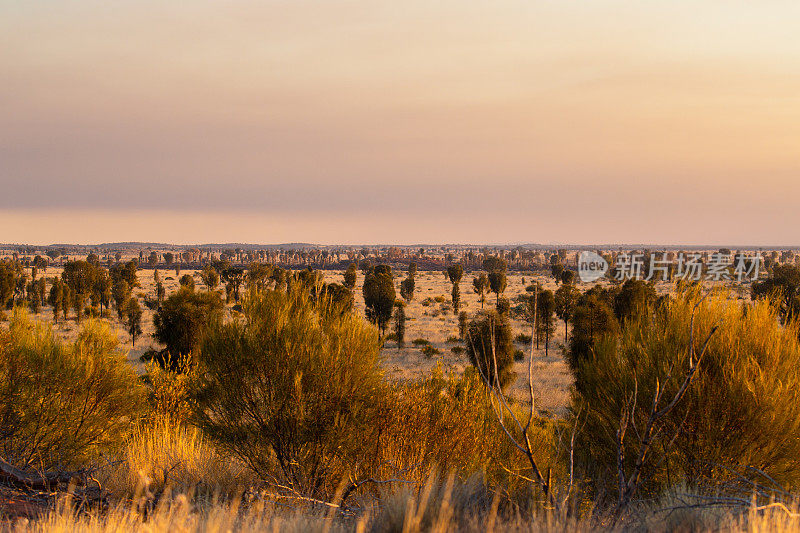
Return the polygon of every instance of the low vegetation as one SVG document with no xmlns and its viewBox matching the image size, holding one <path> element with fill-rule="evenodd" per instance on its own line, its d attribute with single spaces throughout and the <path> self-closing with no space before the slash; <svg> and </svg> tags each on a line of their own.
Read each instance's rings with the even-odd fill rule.
<svg viewBox="0 0 800 533">
<path fill-rule="evenodd" d="M 414 296 L 406 281 L 397 300 L 392 272 L 386 265 L 361 262 L 367 319 L 352 305 L 358 272 L 354 262 L 341 285 L 327 282 L 317 270 L 285 271 L 265 265 L 239 271 L 227 264 L 211 265 L 200 274 L 203 286 L 187 273 L 176 292 L 156 302 L 155 335 L 164 345 L 139 377 L 118 350 L 116 336 L 100 321 L 82 315 L 75 342 L 60 341 L 52 327 L 34 319 L 16 302 L 15 288 L 1 293 L 12 308 L 10 323 L 0 333 L 0 480 L 26 492 L 35 478 L 45 488 L 84 495 L 51 503 L 34 521 L 5 522 L 17 528 L 52 529 L 386 531 L 560 530 L 595 531 L 799 528 L 800 483 L 800 329 L 794 313 L 793 272 L 779 270 L 753 289 L 754 302 L 684 284 L 661 296 L 645 282 L 598 285 L 581 292 L 558 256 L 550 271 L 560 285 L 553 293 L 537 285 L 512 304 L 505 297 L 507 264 L 501 260 L 484 262 L 487 275 L 473 278 L 476 295 L 494 292 L 496 305 L 467 316 L 460 299 L 461 264 L 445 271 L 453 289 L 448 307 L 458 313 L 459 335 L 448 336 L 446 354 L 426 339 L 413 339 L 409 355 L 439 358 L 423 379 L 393 381 L 381 366 L 380 349 L 391 337 L 400 347 L 405 340 L 405 308 Z M 556 315 L 564 320 L 569 333 L 563 352 L 574 383 L 567 413 L 546 416 L 537 405 L 535 343 L 550 344 Z M 88 292 L 83 307 L 112 310 L 118 297 L 127 321 L 135 280 L 119 268 L 94 304 L 83 274 L 102 280 L 96 261 L 86 260 L 52 285 L 50 302 L 75 302 L 70 287 Z M 231 303 L 227 308 L 214 287 L 218 269 Z M 446 366 L 463 352 L 469 363 L 463 371 Z M 514 378 L 524 385 L 525 397 L 508 395 Z M 527 331 L 514 333 L 511 316 L 521 316 Z M 10 262 L 0 269 L 2 276 L 16 275 Z M 45 300 L 40 288 L 30 286 L 31 294 Z M 89 499 L 87 486 L 103 496 Z M 392 337 L 384 331 L 394 317 Z"/>
</svg>

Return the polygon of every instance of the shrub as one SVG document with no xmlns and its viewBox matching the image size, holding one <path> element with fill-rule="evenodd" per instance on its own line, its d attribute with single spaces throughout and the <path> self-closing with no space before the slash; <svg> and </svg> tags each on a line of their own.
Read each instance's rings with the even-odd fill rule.
<svg viewBox="0 0 800 533">
<path fill-rule="evenodd" d="M 154 316 L 155 338 L 166 346 L 167 354 L 167 360 L 162 362 L 169 369 L 176 370 L 179 357 L 183 355 L 189 355 L 194 351 L 210 325 L 214 322 L 221 320 L 224 307 L 223 303 L 218 294 L 211 292 L 195 292 L 183 288 L 166 299 L 161 309 Z"/>
<path fill-rule="evenodd" d="M 532 339 L 531 335 L 520 333 L 515 338 L 515 342 L 522 344 L 530 344 L 530 343 Z"/>
<path fill-rule="evenodd" d="M 723 295 L 715 295 L 702 303 L 696 312 L 694 340 L 698 352 L 713 326 L 719 323 L 719 329 L 711 339 L 692 386 L 680 404 L 668 414 L 659 428 L 661 440 L 652 447 L 640 498 L 662 491 L 670 480 L 681 479 L 690 484 L 739 482 L 743 479 L 731 473 L 734 469 L 744 476 L 753 475 L 746 467 L 758 468 L 785 487 L 798 487 L 800 482 L 796 459 L 800 451 L 800 347 L 796 322 L 781 327 L 777 310 L 764 300 L 747 307 Z M 672 398 L 686 373 L 692 310 L 698 300 L 696 292 L 683 294 L 659 307 L 653 315 L 641 314 L 626 321 L 618 340 L 608 337 L 597 340 L 592 349 L 593 356 L 580 362 L 573 402 L 575 406 L 589 405 L 588 417 L 578 450 L 591 471 L 607 473 L 595 476 L 596 487 L 600 492 L 614 491 L 608 472 L 616 472 L 617 452 L 614 428 L 618 426 L 621 410 L 636 389 L 638 400 L 631 422 L 641 429 L 646 420 L 657 386 L 665 389 L 665 398 Z M 638 449 L 637 431 L 629 429 L 624 442 L 625 459 L 629 469 Z M 669 372 L 674 366 L 673 379 L 668 379 Z M 674 438 L 673 446 L 666 444 Z"/>
<path fill-rule="evenodd" d="M 479 369 L 480 373 L 492 382 L 497 378 L 503 387 L 507 386 L 512 381 L 513 375 L 512 367 L 514 348 L 511 328 L 506 317 L 494 311 L 478 314 L 469 324 L 466 342 L 466 350 L 472 365 Z"/>
<path fill-rule="evenodd" d="M 141 414 L 144 403 L 144 391 L 131 367 L 118 349 L 117 337 L 108 326 L 94 320 L 86 321 L 74 343 L 67 344 L 57 339 L 50 326 L 32 321 L 25 311 L 16 310 L 8 331 L 0 334 L 0 455 L 20 468 L 34 466 L 45 469 L 84 464 L 102 452 L 108 452 L 120 444 L 131 421 Z"/>
<path fill-rule="evenodd" d="M 447 343 L 459 343 L 462 341 L 461 340 L 458 336 L 450 335 L 446 340 Z"/>
<path fill-rule="evenodd" d="M 194 395 L 196 420 L 207 433 L 250 466 L 263 481 L 275 483 L 306 496 L 330 498 L 344 475 L 355 464 L 365 464 L 366 448 L 374 449 L 375 418 L 381 393 L 382 375 L 378 365 L 379 339 L 376 329 L 352 313 L 331 312 L 324 301 L 313 301 L 306 291 L 293 290 L 288 292 L 249 293 L 244 302 L 245 319 L 212 326 L 198 353 L 199 376 Z"/>
<path fill-rule="evenodd" d="M 431 344 L 429 343 L 431 342 L 426 339 L 422 338 L 419 338 L 412 340 L 412 344 L 416 346 L 421 346 Z"/>
<path fill-rule="evenodd" d="M 524 350 L 516 349 L 514 353 L 514 361 L 519 362 L 524 361 L 525 357 L 525 352 L 523 351 Z"/>
<path fill-rule="evenodd" d="M 464 353 L 464 348 L 461 346 L 454 346 L 450 348 L 450 350 L 451 352 L 456 355 L 460 355 L 460 354 Z"/>
<path fill-rule="evenodd" d="M 189 397 L 191 380 L 196 376 L 188 356 L 182 356 L 176 359 L 176 371 L 169 370 L 157 363 L 158 353 L 149 353 L 144 380 L 148 387 L 148 396 L 151 409 L 158 417 L 166 417 L 178 422 L 185 422 L 190 418 L 191 412 Z"/>
<path fill-rule="evenodd" d="M 421 351 L 426 357 L 430 358 L 436 355 L 440 354 L 440 350 L 436 348 L 429 344 L 427 344 L 422 347 Z"/>
</svg>

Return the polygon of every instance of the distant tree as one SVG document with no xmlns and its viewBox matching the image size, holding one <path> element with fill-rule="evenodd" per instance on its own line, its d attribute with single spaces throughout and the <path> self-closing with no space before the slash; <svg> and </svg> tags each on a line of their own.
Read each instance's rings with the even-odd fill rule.
<svg viewBox="0 0 800 533">
<path fill-rule="evenodd" d="M 156 286 L 156 298 L 159 305 L 160 306 L 163 302 L 166 296 L 166 291 L 164 285 L 160 280 Z"/>
<path fill-rule="evenodd" d="M 274 284 L 275 289 L 277 290 L 285 284 L 287 279 L 287 271 L 284 269 L 276 266 L 272 273 L 271 278 Z"/>
<path fill-rule="evenodd" d="M 99 266 L 100 260 L 98 254 L 97 254 L 93 252 L 89 254 L 88 253 L 86 260 L 91 265 L 96 267 Z"/>
<path fill-rule="evenodd" d="M 575 272 L 572 270 L 566 270 L 566 269 L 562 271 L 560 279 L 562 283 L 567 284 L 571 284 L 574 282 Z"/>
<path fill-rule="evenodd" d="M 99 269 L 92 264 L 86 261 L 69 261 L 64 266 L 62 277 L 65 283 L 70 289 L 73 307 L 76 312 L 76 320 L 80 321 L 83 314 L 87 297 L 94 291 Z"/>
<path fill-rule="evenodd" d="M 348 267 L 344 273 L 344 285 L 348 290 L 353 291 L 355 287 L 357 280 L 357 271 L 358 267 L 355 263 L 351 263 Z"/>
<path fill-rule="evenodd" d="M 408 274 L 412 277 L 416 275 L 417 271 L 417 266 L 416 262 L 410 262 L 408 266 Z"/>
<path fill-rule="evenodd" d="M 264 290 L 272 273 L 273 267 L 270 265 L 258 262 L 252 262 L 249 266 L 247 273 L 247 281 L 249 286 L 257 290 Z"/>
<path fill-rule="evenodd" d="M 499 303 L 500 294 L 504 292 L 507 286 L 507 279 L 506 272 L 501 270 L 497 270 L 495 271 L 489 272 L 488 277 L 489 285 L 491 292 L 495 293 L 496 297 L 496 303 Z"/>
<path fill-rule="evenodd" d="M 63 312 L 62 307 L 64 304 L 64 286 L 62 281 L 58 278 L 54 278 L 48 297 L 48 304 L 52 307 L 54 320 L 56 324 L 59 322 L 59 315 Z"/>
<path fill-rule="evenodd" d="M 68 313 L 71 306 L 73 296 L 70 288 L 66 284 L 62 282 L 63 294 L 63 300 L 61 309 L 63 313 L 63 317 L 65 321 L 68 320 Z"/>
<path fill-rule="evenodd" d="M 53 249 L 49 249 L 51 250 L 47 250 L 45 254 L 53 261 L 57 258 L 62 255 L 60 251 Z"/>
<path fill-rule="evenodd" d="M 17 281 L 21 274 L 21 266 L 16 262 L 9 259 L 0 260 L 0 308 L 6 308 L 10 306 L 16 290 Z"/>
<path fill-rule="evenodd" d="M 782 319 L 787 322 L 800 316 L 800 268 L 793 265 L 775 265 L 768 278 L 753 283 L 751 289 L 751 295 L 753 299 L 766 298 L 772 298 L 778 307 Z"/>
<path fill-rule="evenodd" d="M 36 292 L 39 299 L 40 305 L 46 305 L 46 290 L 47 280 L 43 277 L 38 279 L 36 283 Z"/>
<path fill-rule="evenodd" d="M 545 347 L 545 355 L 548 356 L 548 348 L 550 339 L 555 331 L 554 313 L 555 309 L 555 300 L 553 292 L 549 290 L 539 291 L 536 298 L 537 302 L 536 324 L 537 346 L 540 339 L 544 341 Z"/>
<path fill-rule="evenodd" d="M 457 264 L 452 264 L 447 269 L 447 274 L 449 279 L 453 286 L 452 289 L 452 301 L 454 314 L 458 315 L 460 304 L 460 284 L 463 274 L 463 269 L 461 265 Z"/>
<path fill-rule="evenodd" d="M 496 310 L 500 315 L 504 316 L 508 316 L 510 312 L 510 302 L 506 297 L 502 297 L 497 300 L 496 306 Z"/>
<path fill-rule="evenodd" d="M 202 281 L 206 286 L 209 291 L 214 291 L 219 284 L 220 280 L 219 274 L 214 267 L 210 265 L 206 265 L 200 272 L 200 277 Z"/>
<path fill-rule="evenodd" d="M 400 289 L 400 293 L 402 298 L 408 302 L 413 300 L 415 289 L 415 279 L 413 275 L 409 272 L 408 276 L 401 282 Z"/>
<path fill-rule="evenodd" d="M 142 332 L 141 324 L 142 310 L 136 298 L 130 298 L 125 305 L 124 321 L 127 331 L 131 337 L 132 346 L 135 346 L 136 339 Z"/>
<path fill-rule="evenodd" d="M 505 260 L 499 257 L 491 256 L 484 259 L 482 264 L 484 270 L 488 272 L 500 271 L 507 272 L 507 264 Z"/>
<path fill-rule="evenodd" d="M 149 265 L 152 267 L 154 267 L 158 264 L 159 260 L 159 254 L 154 251 L 149 254 L 149 255 L 147 260 Z"/>
<path fill-rule="evenodd" d="M 180 356 L 192 354 L 205 334 L 211 323 L 221 320 L 223 315 L 224 305 L 218 294 L 213 292 L 194 292 L 184 289 L 180 289 L 165 300 L 163 305 L 155 314 L 153 320 L 155 328 L 155 338 L 166 346 L 166 356 L 159 362 L 164 366 L 173 370 L 177 369 Z"/>
<path fill-rule="evenodd" d="M 406 322 L 405 303 L 401 300 L 396 300 L 394 309 L 395 327 L 395 334 L 398 347 L 403 348 L 405 340 Z"/>
<path fill-rule="evenodd" d="M 244 269 L 240 267 L 229 267 L 221 272 L 221 279 L 226 282 L 226 292 L 229 302 L 232 298 L 235 302 L 239 302 L 241 286 L 244 280 Z"/>
<path fill-rule="evenodd" d="M 556 282 L 560 282 L 562 278 L 562 274 L 564 271 L 564 266 L 560 262 L 556 262 L 551 264 L 551 273 Z M 552 257 L 557 257 L 556 255 Z"/>
<path fill-rule="evenodd" d="M 195 282 L 193 276 L 189 274 L 184 274 L 179 280 L 180 286 L 189 290 L 194 291 L 195 287 Z"/>
<path fill-rule="evenodd" d="M 127 281 L 123 279 L 119 279 L 112 287 L 112 295 L 119 320 L 123 322 L 125 311 L 125 306 L 131 294 L 131 289 Z"/>
<path fill-rule="evenodd" d="M 112 279 L 112 283 L 115 284 L 119 281 L 122 280 L 126 281 L 130 290 L 140 286 L 137 275 L 138 263 L 135 259 L 122 264 L 114 265 L 110 270 L 110 275 Z"/>
<path fill-rule="evenodd" d="M 165 264 L 168 266 L 171 266 L 174 260 L 174 256 L 173 253 L 169 252 L 165 252 L 163 255 Z"/>
<path fill-rule="evenodd" d="M 464 340 L 467 334 L 468 324 L 468 315 L 466 311 L 461 311 L 458 316 L 459 339 Z"/>
<path fill-rule="evenodd" d="M 568 325 L 571 320 L 577 300 L 580 295 L 579 291 L 574 285 L 567 283 L 563 283 L 556 291 L 554 295 L 555 313 L 564 322 L 565 330 L 565 346 L 568 341 Z"/>
<path fill-rule="evenodd" d="M 478 295 L 481 303 L 481 310 L 484 306 L 486 293 L 489 289 L 489 281 L 487 275 L 484 273 L 480 273 L 478 276 L 473 278 L 473 289 L 474 293 Z"/>
<path fill-rule="evenodd" d="M 112 280 L 108 271 L 104 268 L 96 268 L 94 283 L 92 293 L 92 299 L 93 305 L 99 305 L 101 316 L 104 316 L 113 296 L 112 287 Z"/>
<path fill-rule="evenodd" d="M 394 284 L 391 273 L 391 269 L 386 265 L 379 265 L 365 276 L 362 291 L 365 303 L 365 309 L 367 318 L 378 326 L 382 333 L 385 333 L 386 325 L 391 316 L 396 296 Z"/>
<path fill-rule="evenodd" d="M 41 301 L 38 296 L 38 290 L 37 285 L 35 281 L 29 282 L 26 290 L 28 303 L 31 310 L 34 314 L 38 314 L 41 310 Z"/>
</svg>

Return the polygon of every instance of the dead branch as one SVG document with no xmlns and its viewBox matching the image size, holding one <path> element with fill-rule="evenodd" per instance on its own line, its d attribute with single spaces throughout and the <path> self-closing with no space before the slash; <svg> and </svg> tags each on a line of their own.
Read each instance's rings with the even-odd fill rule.
<svg viewBox="0 0 800 533">
<path fill-rule="evenodd" d="M 659 434 L 658 422 L 668 415 L 680 402 L 692 384 L 697 371 L 711 339 L 718 329 L 719 325 L 713 327 L 703 343 L 700 353 L 696 356 L 694 346 L 694 328 L 696 312 L 704 300 L 705 296 L 694 305 L 690 322 L 690 335 L 688 351 L 688 363 L 689 367 L 682 383 L 675 394 L 666 406 L 660 407 L 666 391 L 666 385 L 672 378 L 672 366 L 663 385 L 656 379 L 655 391 L 645 426 L 640 435 L 640 443 L 638 452 L 631 474 L 626 473 L 624 462 L 624 437 L 627 427 L 635 415 L 635 398 L 633 409 L 629 407 L 630 401 L 626 401 L 622 408 L 620 419 L 620 427 L 617 433 L 619 489 L 619 500 L 614 514 L 619 517 L 627 507 L 640 485 L 642 471 L 652 444 Z"/>
</svg>

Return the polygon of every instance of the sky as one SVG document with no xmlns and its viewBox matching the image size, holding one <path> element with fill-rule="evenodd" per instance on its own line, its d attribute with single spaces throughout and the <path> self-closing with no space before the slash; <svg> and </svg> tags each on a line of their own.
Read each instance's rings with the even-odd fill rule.
<svg viewBox="0 0 800 533">
<path fill-rule="evenodd" d="M 0 243 L 92 243 L 126 241 L 282 243 L 619 243 L 800 245 L 800 41 L 797 37 L 800 2 L 788 1 L 426 0 L 262 0 L 256 1 L 0 0 Z"/>
</svg>

